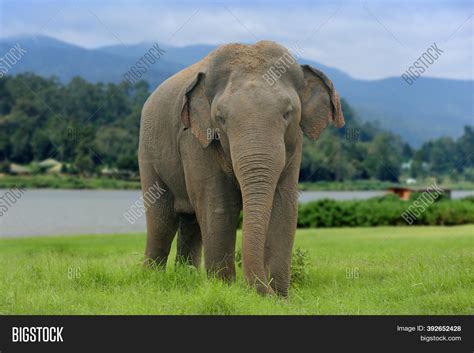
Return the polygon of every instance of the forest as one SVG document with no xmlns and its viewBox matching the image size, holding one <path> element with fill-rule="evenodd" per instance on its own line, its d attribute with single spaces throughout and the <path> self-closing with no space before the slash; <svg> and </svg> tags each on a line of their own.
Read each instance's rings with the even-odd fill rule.
<svg viewBox="0 0 474 353">
<path fill-rule="evenodd" d="M 87 176 L 98 175 L 103 168 L 113 168 L 134 173 L 138 172 L 137 152 L 141 107 L 150 93 L 150 86 L 143 80 L 133 85 L 125 81 L 119 84 L 105 83 L 90 83 L 79 77 L 75 77 L 68 84 L 63 84 L 56 78 L 46 78 L 30 73 L 0 78 L 0 172 L 8 173 L 11 163 L 25 165 L 51 158 L 64 163 L 63 173 Z M 456 139 L 445 137 L 425 142 L 418 148 L 409 145 L 402 137 L 382 128 L 380 123 L 366 122 L 342 98 L 342 106 L 347 126 L 341 129 L 328 128 L 316 142 L 305 138 L 300 177 L 301 182 L 326 181 L 372 180 L 396 182 L 409 178 L 436 178 L 474 182 L 474 126 L 465 126 L 462 136 Z"/>
</svg>

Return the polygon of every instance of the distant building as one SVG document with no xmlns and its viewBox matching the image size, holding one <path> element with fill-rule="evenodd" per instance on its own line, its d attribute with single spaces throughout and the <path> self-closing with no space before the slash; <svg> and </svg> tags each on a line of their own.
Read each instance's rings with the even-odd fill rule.
<svg viewBox="0 0 474 353">
<path fill-rule="evenodd" d="M 410 162 L 402 163 L 401 168 L 404 170 L 409 170 L 411 168 L 412 162 L 413 161 L 408 161 Z"/>
<path fill-rule="evenodd" d="M 120 170 L 117 168 L 113 168 L 105 167 L 101 169 L 100 174 L 107 177 L 124 179 L 128 179 L 134 176 L 134 173 L 130 171 L 126 170 Z"/>
<path fill-rule="evenodd" d="M 397 195 L 401 199 L 407 201 L 409 200 L 412 194 L 412 193 L 416 193 L 429 192 L 430 190 L 423 188 L 414 189 L 405 187 L 391 187 L 387 189 L 387 193 L 391 193 Z M 448 198 L 452 197 L 451 196 L 451 190 L 449 189 L 444 189 L 443 195 Z"/>
<path fill-rule="evenodd" d="M 406 184 L 411 185 L 412 185 L 417 183 L 416 179 L 412 178 L 408 178 L 407 180 L 406 178 Z"/>
<path fill-rule="evenodd" d="M 10 174 L 21 175 L 27 175 L 31 174 L 31 172 L 29 168 L 25 166 L 13 163 L 11 163 L 10 166 L 9 170 Z"/>
<path fill-rule="evenodd" d="M 48 168 L 56 166 L 59 164 L 61 164 L 60 162 L 52 158 L 48 158 L 40 162 L 38 162 L 38 166 L 42 168 Z"/>
<path fill-rule="evenodd" d="M 38 163 L 38 168 L 39 166 L 40 170 L 49 174 L 60 174 L 63 166 L 63 163 L 51 158 L 47 159 L 42 161 Z"/>
</svg>

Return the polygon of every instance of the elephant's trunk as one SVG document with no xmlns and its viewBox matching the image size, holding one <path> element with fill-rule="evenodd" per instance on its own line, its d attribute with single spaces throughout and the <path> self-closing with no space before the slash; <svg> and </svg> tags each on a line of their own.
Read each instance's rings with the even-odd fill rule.
<svg viewBox="0 0 474 353">
<path fill-rule="evenodd" d="M 272 209 L 273 198 L 278 180 L 284 165 L 285 156 L 283 141 L 279 144 L 263 142 L 260 138 L 266 136 L 262 134 L 255 134 L 254 130 L 251 137 L 244 138 L 242 142 L 231 149 L 233 158 L 234 169 L 241 188 L 243 204 L 243 229 L 242 252 L 243 272 L 249 284 L 256 286 L 258 292 L 262 294 L 270 294 L 274 292 L 269 284 L 270 279 L 264 266 L 264 256 L 266 237 Z"/>
</svg>

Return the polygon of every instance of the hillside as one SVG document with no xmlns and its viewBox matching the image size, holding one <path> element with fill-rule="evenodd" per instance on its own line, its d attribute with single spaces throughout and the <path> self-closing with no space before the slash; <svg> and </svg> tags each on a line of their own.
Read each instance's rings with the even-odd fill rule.
<svg viewBox="0 0 474 353">
<path fill-rule="evenodd" d="M 415 146 L 419 146 L 422 142 L 441 136 L 459 137 L 465 125 L 474 125 L 473 112 L 473 80 L 464 81 L 432 78 L 421 78 L 411 87 L 398 77 L 369 81 L 355 79 L 340 70 L 311 61 L 302 58 L 301 62 L 310 64 L 324 71 L 332 80 L 340 93 L 349 103 L 363 120 L 378 121 L 382 128 L 395 132 Z M 91 82 L 120 82 L 127 71 L 150 47 L 150 43 L 108 46 L 95 49 L 86 49 L 47 37 L 39 36 L 7 39 L 0 40 L 0 51 L 4 53 L 17 42 L 28 52 L 23 59 L 10 70 L 9 75 L 29 71 L 47 77 L 55 75 L 63 82 L 68 82 L 73 76 L 79 76 Z M 167 53 L 142 77 L 154 88 L 174 73 L 204 56 L 215 47 L 207 45 L 197 45 L 182 47 L 163 46 Z"/>
</svg>

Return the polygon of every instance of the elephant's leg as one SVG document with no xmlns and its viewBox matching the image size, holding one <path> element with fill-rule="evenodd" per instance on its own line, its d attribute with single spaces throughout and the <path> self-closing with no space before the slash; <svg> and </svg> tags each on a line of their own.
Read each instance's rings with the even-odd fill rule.
<svg viewBox="0 0 474 353">
<path fill-rule="evenodd" d="M 214 147 L 203 149 L 197 140 L 192 136 L 188 139 L 184 136 L 181 140 L 181 153 L 185 173 L 187 192 L 194 208 L 201 232 L 205 268 L 208 274 L 217 276 L 226 280 L 231 280 L 235 278 L 235 251 L 236 231 L 239 213 L 241 208 L 241 194 L 234 180 L 230 178 L 228 172 L 224 172 L 221 159 L 217 155 Z"/>
<path fill-rule="evenodd" d="M 141 164 L 140 170 L 146 213 L 147 237 L 145 253 L 145 266 L 164 268 L 166 264 L 172 243 L 178 227 L 178 217 L 174 209 L 174 205 L 173 196 L 151 166 L 143 167 Z"/>
<path fill-rule="evenodd" d="M 208 274 L 216 276 L 227 281 L 231 281 L 235 279 L 235 248 L 237 224 L 240 210 L 237 207 L 219 204 L 215 202 L 209 204 L 199 218 L 202 231 L 202 235 L 204 252 L 205 267 Z"/>
<path fill-rule="evenodd" d="M 275 292 L 283 297 L 287 296 L 290 283 L 292 251 L 297 222 L 298 197 L 297 176 L 295 171 L 291 169 L 287 170 L 282 175 L 277 186 L 273 202 L 272 211 L 266 238 L 265 257 L 264 261 L 265 265 L 265 269 L 269 272 L 270 283 Z"/>
<path fill-rule="evenodd" d="M 201 263 L 202 241 L 200 228 L 195 215 L 187 214 L 181 214 L 179 218 L 179 226 L 177 244 L 177 251 L 176 262 L 183 264 L 192 265 L 199 269 Z"/>
</svg>

